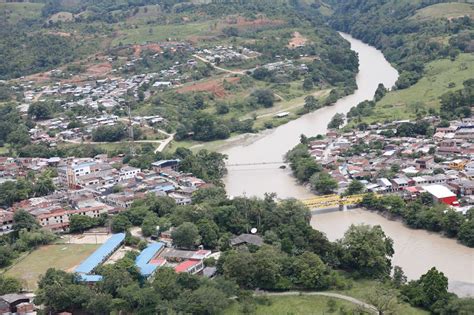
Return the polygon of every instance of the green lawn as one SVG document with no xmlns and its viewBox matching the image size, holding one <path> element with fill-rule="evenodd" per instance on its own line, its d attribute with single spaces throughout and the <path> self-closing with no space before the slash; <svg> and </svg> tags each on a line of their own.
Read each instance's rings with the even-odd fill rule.
<svg viewBox="0 0 474 315">
<path fill-rule="evenodd" d="M 352 288 L 345 290 L 336 290 L 331 292 L 339 293 L 350 296 L 358 299 L 365 302 L 369 303 L 368 297 L 374 294 L 377 283 L 376 281 L 368 280 L 358 280 L 353 282 Z M 416 308 L 412 307 L 405 303 L 399 305 L 398 314 L 411 315 L 428 315 L 429 312 Z"/>
<path fill-rule="evenodd" d="M 262 315 L 270 314 L 275 315 L 303 314 L 307 315 L 338 314 L 341 307 L 347 310 L 355 310 L 356 306 L 349 302 L 333 298 L 318 296 L 284 296 L 280 297 L 269 297 L 268 300 L 270 305 L 263 305 L 257 304 L 255 311 L 251 314 Z M 243 312 L 242 305 L 236 302 L 234 302 L 223 314 L 227 315 L 242 314 Z M 328 303 L 330 300 L 334 300 L 335 305 L 332 313 Z"/>
<path fill-rule="evenodd" d="M 471 78 L 474 71 L 474 55 L 470 54 L 462 54 L 454 61 L 447 59 L 437 60 L 430 63 L 426 66 L 425 75 L 414 85 L 406 89 L 390 92 L 377 104 L 373 115 L 364 119 L 368 122 L 403 119 L 416 117 L 416 109 L 424 108 L 425 110 L 431 108 L 439 109 L 440 104 L 439 97 L 448 91 L 454 91 L 462 88 L 464 81 Z M 454 88 L 449 88 L 450 83 L 454 83 Z"/>
<path fill-rule="evenodd" d="M 101 245 L 87 244 L 83 245 L 71 244 L 62 244 L 58 245 L 50 245 L 41 247 L 22 258 L 7 270 L 5 274 L 22 280 L 26 289 L 33 290 L 37 288 L 37 282 L 40 276 L 45 273 L 48 268 L 55 268 L 67 271 L 71 271 L 98 248 Z"/>
<path fill-rule="evenodd" d="M 417 13 L 411 18 L 418 19 L 423 19 L 448 18 L 454 18 L 461 17 L 467 15 L 473 18 L 474 16 L 474 4 L 464 3 L 459 3 L 454 2 L 450 3 L 442 3 L 436 4 L 429 6 L 417 11 Z"/>
</svg>

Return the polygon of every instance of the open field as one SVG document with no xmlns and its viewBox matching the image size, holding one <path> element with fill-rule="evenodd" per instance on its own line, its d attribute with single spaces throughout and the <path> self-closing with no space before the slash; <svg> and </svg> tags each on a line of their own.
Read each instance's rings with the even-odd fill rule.
<svg viewBox="0 0 474 315">
<path fill-rule="evenodd" d="M 369 303 L 368 297 L 374 295 L 376 291 L 376 282 L 371 280 L 358 280 L 353 282 L 352 288 L 345 290 L 337 290 L 332 292 L 338 293 L 350 296 L 358 299 L 365 302 Z M 399 305 L 398 312 L 397 314 L 412 315 L 428 315 L 429 312 L 416 308 L 412 307 L 405 303 Z"/>
<path fill-rule="evenodd" d="M 461 17 L 468 16 L 474 19 L 474 4 L 470 3 L 456 3 L 442 3 L 436 4 L 429 6 L 417 11 L 417 13 L 411 18 L 423 20 L 427 19 L 444 18 L 448 18 L 448 19 Z"/>
<path fill-rule="evenodd" d="M 53 245 L 43 246 L 32 252 L 12 266 L 6 273 L 6 275 L 14 277 L 24 281 L 25 287 L 29 290 L 33 290 L 37 288 L 37 282 L 40 276 L 46 272 L 48 268 L 53 268 L 70 271 L 93 252 L 99 245 L 88 244 L 84 245 L 59 244 L 57 245 Z"/>
<path fill-rule="evenodd" d="M 206 22 L 201 22 L 182 24 L 154 25 L 149 26 L 145 25 L 140 26 L 137 28 L 121 30 L 118 36 L 113 40 L 113 45 L 117 45 L 120 43 L 125 44 L 143 44 L 147 42 L 158 41 L 163 41 L 169 38 L 176 40 L 185 40 L 193 36 L 205 36 L 211 34 L 211 29 L 212 21 L 204 21 Z"/>
<path fill-rule="evenodd" d="M 6 17 L 6 21 L 13 24 L 25 19 L 37 18 L 41 16 L 41 10 L 44 4 L 38 3 L 23 3 L 16 2 L 12 3 L 0 3 L 0 19 L 4 16 Z"/>
<path fill-rule="evenodd" d="M 331 310 L 327 303 L 330 301 L 334 301 L 334 313 L 337 314 L 341 307 L 347 310 L 355 310 L 356 306 L 352 303 L 332 298 L 320 296 L 279 296 L 277 297 L 268 297 L 269 305 L 256 305 L 255 311 L 251 314 L 263 315 L 269 314 L 278 315 L 299 314 L 316 315 L 329 314 Z M 229 315 L 238 314 L 242 314 L 242 306 L 237 303 L 233 303 L 228 309 L 224 311 L 224 314 Z"/>
<path fill-rule="evenodd" d="M 416 117 L 416 109 L 429 109 L 430 108 L 439 109 L 440 103 L 439 97 L 447 91 L 453 91 L 463 88 L 463 82 L 471 78 L 474 71 L 474 55 L 470 54 L 461 54 L 454 62 L 447 59 L 438 60 L 430 63 L 426 66 L 425 75 L 414 85 L 406 89 L 390 92 L 377 104 L 373 115 L 364 119 L 368 122 L 412 118 Z M 449 83 L 454 83 L 454 88 L 448 89 Z"/>
</svg>

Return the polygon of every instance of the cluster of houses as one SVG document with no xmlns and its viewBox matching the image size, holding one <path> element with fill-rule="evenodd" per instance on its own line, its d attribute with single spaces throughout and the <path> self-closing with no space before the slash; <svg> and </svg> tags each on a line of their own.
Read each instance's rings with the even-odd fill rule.
<svg viewBox="0 0 474 315">
<path fill-rule="evenodd" d="M 312 141 L 309 145 L 310 153 L 328 172 L 338 182 L 341 193 L 354 178 L 364 183 L 368 191 L 379 193 L 399 193 L 409 197 L 413 197 L 423 192 L 431 193 L 435 198 L 460 209 L 465 209 L 474 205 L 474 135 L 474 117 L 452 122 L 449 128 L 437 128 L 434 135 L 429 137 L 421 136 L 408 137 L 386 136 L 388 129 L 395 132 L 398 125 L 406 122 L 397 122 L 385 125 L 371 126 L 365 131 L 354 131 L 342 134 L 330 130 L 323 139 Z"/>
<path fill-rule="evenodd" d="M 307 65 L 303 63 L 299 63 L 294 61 L 295 60 L 283 60 L 275 62 L 266 64 L 260 67 L 267 69 L 268 71 L 286 75 L 294 71 L 298 71 L 299 73 L 303 74 L 307 73 L 309 69 Z"/>
<path fill-rule="evenodd" d="M 99 127 L 104 126 L 113 126 L 119 123 L 119 116 L 112 114 L 103 114 L 99 116 L 78 116 L 74 117 L 74 123 L 77 123 L 79 127 L 75 127 L 71 128 L 71 120 L 67 117 L 61 117 L 40 121 L 36 125 L 35 127 L 29 130 L 30 137 L 32 143 L 47 143 L 51 146 L 55 146 L 61 142 L 77 142 L 90 140 L 94 131 Z M 158 115 L 151 115 L 149 116 L 133 116 L 131 124 L 142 127 L 156 128 L 166 120 Z M 124 122 L 128 126 L 129 122 L 127 118 Z"/>
<path fill-rule="evenodd" d="M 71 216 L 75 214 L 97 218 L 104 214 L 114 214 L 130 207 L 134 200 L 146 197 L 149 193 L 158 196 L 167 196 L 174 199 L 177 204 L 181 205 L 190 204 L 193 192 L 207 185 L 204 181 L 190 174 L 177 171 L 180 160 L 169 160 L 154 162 L 152 170 L 143 170 L 127 165 L 123 165 L 120 157 L 109 158 L 105 155 L 100 155 L 94 158 L 78 159 L 73 158 L 69 159 L 54 158 L 48 159 L 26 159 L 20 160 L 8 159 L 3 166 L 4 170 L 10 166 L 17 171 L 9 171 L 4 174 L 3 181 L 14 181 L 17 176 L 25 176 L 28 171 L 34 170 L 39 172 L 48 167 L 53 167 L 57 169 L 58 176 L 55 180 L 57 190 L 50 195 L 28 199 L 14 204 L 8 209 L 0 209 L 0 233 L 9 232 L 12 228 L 14 212 L 20 209 L 27 211 L 36 217 L 41 226 L 56 232 L 63 232 L 68 230 Z"/>
<path fill-rule="evenodd" d="M 197 52 L 197 54 L 208 61 L 212 63 L 222 63 L 239 61 L 243 61 L 255 58 L 261 55 L 260 53 L 241 46 L 237 47 L 231 46 L 223 46 L 219 45 L 212 48 L 204 49 Z"/>
<path fill-rule="evenodd" d="M 185 63 L 181 63 L 176 60 L 175 64 L 166 69 L 159 71 L 157 76 L 156 76 L 152 87 L 156 89 L 161 90 L 167 88 L 178 86 L 193 79 L 192 78 L 188 71 L 197 66 L 198 62 L 194 59 L 188 59 Z"/>
</svg>

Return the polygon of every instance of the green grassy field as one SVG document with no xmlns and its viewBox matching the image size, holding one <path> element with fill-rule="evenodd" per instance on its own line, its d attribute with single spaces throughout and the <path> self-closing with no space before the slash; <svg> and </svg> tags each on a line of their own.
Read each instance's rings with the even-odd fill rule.
<svg viewBox="0 0 474 315">
<path fill-rule="evenodd" d="M 456 18 L 468 15 L 472 18 L 474 17 L 474 4 L 470 3 L 459 3 L 453 2 L 451 3 L 442 3 L 436 4 L 429 6 L 417 11 L 417 13 L 411 18 L 424 20 L 424 19 L 447 18 Z"/>
<path fill-rule="evenodd" d="M 347 295 L 358 299 L 365 302 L 369 303 L 368 297 L 375 294 L 377 282 L 370 280 L 358 280 L 353 282 L 353 286 L 349 289 L 345 290 L 337 290 L 331 292 Z M 400 303 L 399 305 L 397 314 L 412 315 L 428 315 L 429 312 L 416 308 L 412 307 L 405 303 Z"/>
<path fill-rule="evenodd" d="M 376 104 L 374 115 L 363 119 L 368 122 L 413 118 L 416 117 L 416 110 L 424 108 L 425 110 L 430 108 L 439 109 L 440 104 L 439 97 L 448 91 L 453 91 L 461 89 L 464 81 L 472 78 L 474 71 L 474 55 L 470 54 L 462 54 L 454 61 L 447 59 L 437 60 L 430 63 L 426 66 L 425 75 L 414 85 L 406 89 L 390 92 L 380 101 Z M 449 88 L 450 83 L 455 87 Z"/>
<path fill-rule="evenodd" d="M 204 22 L 181 24 L 157 25 L 146 26 L 148 25 L 141 25 L 136 28 L 121 30 L 118 36 L 113 40 L 113 45 L 117 45 L 120 43 L 125 44 L 141 44 L 154 41 L 163 41 L 169 38 L 173 40 L 185 40 L 192 36 L 211 35 L 210 26 L 211 28 L 212 21 L 206 21 Z"/>
<path fill-rule="evenodd" d="M 37 282 L 40 276 L 45 273 L 48 268 L 54 268 L 67 271 L 71 271 L 93 252 L 100 245 L 86 244 L 88 245 L 66 244 L 60 245 L 50 245 L 41 247 L 22 258 L 10 268 L 6 272 L 5 274 L 19 279 L 24 282 L 25 289 L 32 290 L 37 289 Z"/>
<path fill-rule="evenodd" d="M 303 314 L 307 315 L 332 314 L 330 313 L 338 314 L 341 307 L 347 310 L 355 310 L 356 306 L 352 303 L 337 299 L 320 296 L 283 296 L 279 297 L 269 297 L 270 305 L 256 305 L 255 311 L 251 314 L 264 315 L 270 314 L 274 315 Z M 234 303 L 223 313 L 226 315 L 243 314 L 242 304 Z M 335 305 L 332 313 L 328 303 L 330 300 L 334 301 Z"/>
<path fill-rule="evenodd" d="M 0 18 L 6 15 L 6 22 L 14 24 L 21 20 L 28 19 L 37 18 L 41 16 L 41 10 L 44 4 L 38 3 L 23 3 L 16 2 L 12 3 L 0 3 Z"/>
</svg>

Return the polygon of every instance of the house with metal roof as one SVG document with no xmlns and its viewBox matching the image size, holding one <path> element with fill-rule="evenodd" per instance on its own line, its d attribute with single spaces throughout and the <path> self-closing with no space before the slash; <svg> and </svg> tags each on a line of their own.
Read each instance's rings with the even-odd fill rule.
<svg viewBox="0 0 474 315">
<path fill-rule="evenodd" d="M 145 248 L 135 260 L 135 264 L 138 268 L 140 273 L 143 277 L 147 279 L 153 276 L 156 271 L 161 264 L 156 263 L 153 259 L 162 251 L 164 247 L 164 243 L 157 242 L 149 244 L 147 248 Z"/>
<path fill-rule="evenodd" d="M 80 277 L 79 279 L 85 282 L 99 282 L 102 278 L 101 276 L 93 275 L 93 271 L 102 264 L 121 246 L 125 239 L 125 233 L 119 233 L 113 235 L 103 244 L 91 255 L 78 266 L 75 270 L 76 273 L 79 273 Z"/>
</svg>

